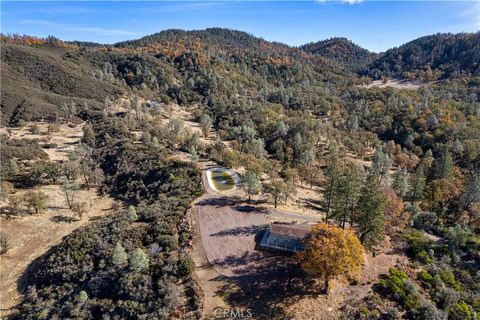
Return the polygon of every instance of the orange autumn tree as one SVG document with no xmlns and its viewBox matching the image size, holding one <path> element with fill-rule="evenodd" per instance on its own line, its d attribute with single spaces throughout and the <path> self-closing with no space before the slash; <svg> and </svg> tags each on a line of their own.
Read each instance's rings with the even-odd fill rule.
<svg viewBox="0 0 480 320">
<path fill-rule="evenodd" d="M 324 223 L 320 223 L 313 227 L 311 233 L 305 240 L 305 250 L 298 253 L 295 257 L 305 271 L 310 274 L 324 281 L 324 290 L 325 294 L 329 294 L 329 283 L 331 279 L 340 278 L 357 278 L 360 272 L 364 254 L 364 249 L 356 235 L 354 234 L 353 230 L 349 228 L 345 229 Z"/>
</svg>

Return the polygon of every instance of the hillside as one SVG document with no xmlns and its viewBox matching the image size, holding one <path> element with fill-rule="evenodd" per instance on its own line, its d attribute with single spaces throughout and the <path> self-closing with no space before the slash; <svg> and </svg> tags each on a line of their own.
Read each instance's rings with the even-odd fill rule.
<svg viewBox="0 0 480 320">
<path fill-rule="evenodd" d="M 432 35 L 419 38 L 405 44 L 397 48 L 390 49 L 383 53 L 364 70 L 361 74 L 377 79 L 381 77 L 396 77 L 410 79 L 416 79 L 428 81 L 450 78 L 457 78 L 461 76 L 476 76 L 480 75 L 480 32 L 475 33 L 445 34 Z"/>
<path fill-rule="evenodd" d="M 16 125 L 20 120 L 27 121 L 37 121 L 42 119 L 53 120 L 61 113 L 59 106 L 63 103 L 69 103 L 73 101 L 82 107 L 86 104 L 93 108 L 100 108 L 105 98 L 117 96 L 122 94 L 127 90 L 123 86 L 106 82 L 94 77 L 92 73 L 94 66 L 78 52 L 62 48 L 43 47 L 39 48 L 16 45 L 6 44 L 2 46 L 1 58 L 2 66 L 1 71 L 2 85 L 1 108 L 3 125 Z"/>
<path fill-rule="evenodd" d="M 330 39 L 306 44 L 301 46 L 300 49 L 306 52 L 326 58 L 337 62 L 340 66 L 345 67 L 353 71 L 359 71 L 376 58 L 376 54 L 365 49 L 345 38 L 332 38 Z"/>
</svg>

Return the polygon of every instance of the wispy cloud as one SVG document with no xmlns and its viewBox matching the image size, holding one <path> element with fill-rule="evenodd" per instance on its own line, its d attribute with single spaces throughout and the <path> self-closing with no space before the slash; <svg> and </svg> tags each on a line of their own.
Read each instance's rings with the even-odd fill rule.
<svg viewBox="0 0 480 320">
<path fill-rule="evenodd" d="M 23 20 L 18 23 L 23 24 L 42 26 L 55 28 L 60 29 L 67 31 L 80 32 L 90 33 L 96 35 L 107 36 L 130 35 L 136 35 L 137 33 L 132 31 L 119 29 L 113 29 L 100 27 L 86 26 L 74 26 L 66 24 L 62 24 L 47 20 Z"/>
<path fill-rule="evenodd" d="M 467 31 L 469 32 L 476 31 L 480 31 L 480 2 L 472 2 L 467 8 L 462 11 L 456 13 L 452 15 L 453 19 L 460 21 L 456 24 L 444 27 L 442 31 L 445 32 L 463 32 Z"/>
<path fill-rule="evenodd" d="M 358 4 L 364 1 L 365 0 L 315 0 L 316 3 L 330 3 L 335 2 L 348 4 L 352 5 L 354 4 Z"/>
<path fill-rule="evenodd" d="M 51 15 L 58 14 L 76 14 L 87 13 L 91 13 L 98 12 L 95 10 L 90 8 L 80 7 L 57 7 L 55 8 L 43 8 L 35 10 L 35 12 L 46 14 L 53 14 Z"/>
<path fill-rule="evenodd" d="M 210 9 L 210 8 L 221 5 L 223 1 L 215 1 L 205 2 L 192 2 L 186 3 L 166 2 L 162 3 L 162 5 L 146 9 L 141 9 L 149 12 L 160 13 L 171 13 L 187 11 L 193 11 Z"/>
<path fill-rule="evenodd" d="M 55 26 L 57 25 L 55 22 L 46 20 L 38 20 L 32 19 L 28 19 L 26 20 L 22 20 L 18 23 L 20 24 L 29 25 L 50 26 Z"/>
<path fill-rule="evenodd" d="M 73 27 L 68 30 L 79 32 L 86 32 L 93 33 L 99 35 L 109 36 L 118 35 L 133 35 L 138 34 L 135 32 L 118 29 L 112 29 L 97 27 Z"/>
</svg>

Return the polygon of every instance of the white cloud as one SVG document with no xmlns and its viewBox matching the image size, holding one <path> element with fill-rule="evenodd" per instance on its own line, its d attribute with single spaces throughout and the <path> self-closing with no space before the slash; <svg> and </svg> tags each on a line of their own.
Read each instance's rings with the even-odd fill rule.
<svg viewBox="0 0 480 320">
<path fill-rule="evenodd" d="M 55 22 L 46 20 L 36 20 L 28 19 L 26 20 L 22 20 L 18 23 L 21 24 L 33 25 L 50 26 L 55 26 L 57 25 Z"/>
<path fill-rule="evenodd" d="M 18 23 L 25 24 L 41 26 L 50 27 L 57 29 L 60 29 L 64 31 L 83 32 L 104 36 L 132 35 L 136 35 L 138 33 L 132 31 L 117 29 L 112 29 L 100 27 L 82 26 L 74 26 L 66 24 L 62 24 L 47 20 L 23 20 Z"/>
<path fill-rule="evenodd" d="M 112 29 L 97 27 L 71 27 L 73 28 L 69 28 L 69 30 L 79 32 L 86 32 L 93 33 L 99 35 L 109 36 L 116 35 L 134 35 L 138 33 L 130 31 L 117 29 Z"/>
<path fill-rule="evenodd" d="M 315 0 L 315 2 L 319 3 L 336 2 L 348 4 L 352 4 L 351 5 L 360 3 L 364 1 L 365 0 Z"/>
</svg>

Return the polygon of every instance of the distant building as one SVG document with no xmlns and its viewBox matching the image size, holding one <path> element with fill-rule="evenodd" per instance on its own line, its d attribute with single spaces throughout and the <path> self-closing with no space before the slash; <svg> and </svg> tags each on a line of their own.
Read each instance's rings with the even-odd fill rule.
<svg viewBox="0 0 480 320">
<path fill-rule="evenodd" d="M 272 223 L 265 231 L 260 243 L 259 248 L 265 250 L 277 250 L 290 253 L 295 253 L 304 249 L 303 240 L 311 232 L 311 225 L 303 224 L 294 224 Z"/>
</svg>

